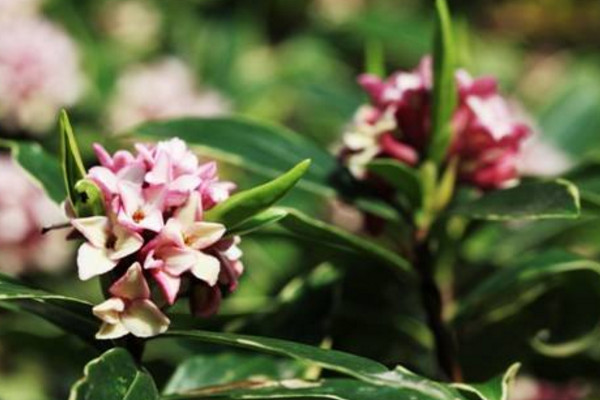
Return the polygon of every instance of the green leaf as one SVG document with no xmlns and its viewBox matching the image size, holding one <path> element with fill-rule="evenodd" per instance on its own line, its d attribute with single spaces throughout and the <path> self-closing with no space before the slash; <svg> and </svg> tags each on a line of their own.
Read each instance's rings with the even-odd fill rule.
<svg viewBox="0 0 600 400">
<path fill-rule="evenodd" d="M 463 392 L 472 393 L 476 395 L 483 400 L 508 400 L 510 388 L 520 368 L 520 364 L 516 363 L 511 366 L 503 375 L 495 378 L 487 382 L 479 384 L 472 384 L 468 385 L 464 384 L 454 384 L 453 386 Z"/>
<path fill-rule="evenodd" d="M 517 313 L 527 305 L 533 302 L 554 287 L 554 279 L 566 274 L 587 272 L 593 275 L 594 279 L 598 279 L 600 274 L 600 263 L 595 262 L 561 250 L 553 250 L 519 259 L 518 263 L 503 268 L 485 280 L 458 303 L 456 312 L 454 316 L 454 324 L 460 326 L 467 323 L 484 325 L 497 322 Z M 582 338 L 578 338 L 570 343 L 581 342 L 575 346 L 559 344 L 545 345 L 548 350 L 552 345 L 563 354 L 570 349 L 576 352 L 583 350 L 581 344 L 591 342 Z M 538 347 L 543 347 L 541 338 L 531 338 Z M 549 350 L 546 355 L 551 355 Z"/>
<path fill-rule="evenodd" d="M 209 119 L 187 118 L 158 122 L 150 122 L 133 129 L 133 133 L 150 138 L 163 139 L 177 136 L 193 146 L 195 150 L 211 158 L 215 158 L 271 179 L 280 175 L 305 159 L 311 159 L 312 163 L 311 167 L 297 187 L 312 193 L 330 196 L 335 193 L 329 184 L 329 179 L 338 166 L 337 160 L 329 153 L 304 137 L 283 127 L 239 117 Z"/>
<path fill-rule="evenodd" d="M 525 183 L 513 188 L 489 192 L 476 200 L 461 204 L 450 210 L 451 213 L 465 216 L 473 219 L 496 220 L 527 219 L 572 218 L 577 218 L 580 213 L 580 202 L 578 188 L 566 180 L 557 180 L 553 182 L 543 182 Z"/>
<path fill-rule="evenodd" d="M 286 208 L 288 215 L 279 222 L 285 228 L 296 235 L 308 240 L 330 247 L 352 251 L 360 255 L 365 255 L 377 260 L 408 276 L 412 276 L 413 273 L 409 262 L 396 253 L 380 246 L 364 238 L 354 235 L 334 226 L 312 218 L 304 214 L 297 210 Z"/>
<path fill-rule="evenodd" d="M 225 201 L 219 204 L 204 214 L 206 220 L 223 223 L 228 229 L 233 229 L 238 225 L 250 218 L 264 211 L 279 200 L 299 181 L 309 168 L 310 164 L 310 160 L 304 160 L 286 173 L 275 179 L 269 182 L 254 188 L 241 192 L 235 194 Z"/>
<path fill-rule="evenodd" d="M 451 136 L 451 128 L 450 124 L 457 100 L 457 93 L 454 74 L 456 66 L 452 23 L 449 10 L 445 0 L 436 0 L 436 31 L 434 41 L 433 64 L 433 93 L 432 116 L 432 135 L 429 150 L 429 157 L 438 165 L 445 159 Z"/>
<path fill-rule="evenodd" d="M 405 400 L 409 399 L 420 400 L 429 400 L 435 398 L 410 390 L 405 390 L 392 387 L 373 385 L 358 380 L 333 378 L 320 381 L 289 380 L 277 381 L 248 381 L 238 382 L 234 384 L 202 389 L 165 397 L 165 400 L 180 400 L 210 398 L 215 399 L 292 399 L 296 398 L 307 399 L 311 398 L 343 400 Z"/>
<path fill-rule="evenodd" d="M 74 333 L 86 341 L 93 344 L 97 347 L 103 347 L 97 343 L 94 338 L 99 326 L 98 320 L 93 316 L 91 311 L 92 305 L 88 302 L 70 297 L 50 293 L 42 290 L 29 287 L 21 283 L 16 279 L 0 274 L 0 302 L 8 302 L 16 304 L 17 308 L 22 311 L 34 314 L 50 322 L 69 333 Z"/>
<path fill-rule="evenodd" d="M 75 189 L 75 185 L 79 180 L 83 179 L 86 173 L 77 144 L 74 133 L 67 114 L 65 110 L 61 110 L 59 122 L 60 126 L 61 148 L 61 154 L 63 174 L 66 191 L 73 206 L 76 207 L 77 202 L 77 198 Z"/>
<path fill-rule="evenodd" d="M 385 76 L 385 59 L 384 48 L 383 43 L 379 40 L 370 40 L 366 43 L 365 50 L 365 69 L 367 73 L 375 75 L 381 77 Z"/>
<path fill-rule="evenodd" d="M 418 174 L 415 170 L 396 160 L 383 158 L 373 160 L 367 165 L 367 169 L 383 179 L 394 188 L 405 195 L 414 207 L 420 206 L 422 197 L 420 180 Z"/>
<path fill-rule="evenodd" d="M 75 213 L 78 217 L 85 217 L 101 215 L 105 215 L 104 202 L 104 198 L 101 190 L 93 181 L 86 179 L 82 179 L 75 184 L 74 189 L 74 193 L 76 200 L 74 205 Z"/>
<path fill-rule="evenodd" d="M 124 348 L 114 348 L 88 363 L 84 370 L 84 377 L 72 387 L 69 400 L 158 400 L 160 397 L 152 377 L 149 373 L 137 366 L 130 354 Z"/>
<path fill-rule="evenodd" d="M 62 176 L 59 161 L 51 155 L 46 152 L 38 143 L 32 142 L 0 140 L 0 146 L 9 148 L 13 157 L 21 166 L 45 191 L 52 200 L 57 203 L 61 203 L 66 197 L 65 187 L 62 183 Z"/>
<path fill-rule="evenodd" d="M 300 364 L 294 361 L 266 355 L 241 352 L 228 351 L 215 354 L 205 354 L 195 356 L 180 364 L 164 389 L 164 394 L 172 394 L 181 393 L 209 386 L 222 385 L 243 380 L 275 380 L 290 379 L 298 376 L 305 368 Z"/>
<path fill-rule="evenodd" d="M 403 389 L 412 394 L 424 399 L 454 400 L 462 398 L 455 389 L 419 376 L 403 368 L 399 367 L 390 371 L 383 365 L 368 359 L 337 351 L 323 349 L 303 344 L 268 338 L 202 331 L 183 331 L 171 330 L 159 338 L 185 338 L 199 340 L 205 342 L 243 348 L 269 354 L 277 355 L 315 364 L 325 369 L 337 372 L 371 384 L 393 387 L 397 389 Z"/>
<path fill-rule="evenodd" d="M 228 231 L 228 235 L 245 235 L 268 226 L 274 224 L 287 216 L 288 212 L 282 208 L 270 208 L 257 214 L 236 226 L 235 228 Z"/>
</svg>

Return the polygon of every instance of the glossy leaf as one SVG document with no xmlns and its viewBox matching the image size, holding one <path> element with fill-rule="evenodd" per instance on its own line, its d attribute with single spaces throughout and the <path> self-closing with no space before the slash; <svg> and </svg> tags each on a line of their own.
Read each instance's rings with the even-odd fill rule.
<svg viewBox="0 0 600 400">
<path fill-rule="evenodd" d="M 302 365 L 292 360 L 282 359 L 267 355 L 229 351 L 212 354 L 197 355 L 183 362 L 176 370 L 164 389 L 164 394 L 172 394 L 181 393 L 209 386 L 222 385 L 245 380 L 274 380 L 291 379 L 296 377 L 305 369 Z"/>
<path fill-rule="evenodd" d="M 299 181 L 309 168 L 310 164 L 310 160 L 304 160 L 286 173 L 275 179 L 269 182 L 251 189 L 237 193 L 205 213 L 205 220 L 219 222 L 231 229 L 233 229 L 238 225 L 250 218 L 264 211 L 279 200 Z"/>
<path fill-rule="evenodd" d="M 124 348 L 114 348 L 87 364 L 84 370 L 84 377 L 72 387 L 69 400 L 158 400 L 160 396 L 151 375 L 137 365 L 129 353 Z"/>
<path fill-rule="evenodd" d="M 279 222 L 285 228 L 294 234 L 308 240 L 313 241 L 325 246 L 352 251 L 362 255 L 374 258 L 398 271 L 410 276 L 412 272 L 409 262 L 396 253 L 378 245 L 367 239 L 357 236 L 337 227 L 312 218 L 295 209 L 287 209 L 288 215 Z"/>
<path fill-rule="evenodd" d="M 436 31 L 434 41 L 433 64 L 433 94 L 432 117 L 432 135 L 429 150 L 429 157 L 438 164 L 442 162 L 446 156 L 451 137 L 451 128 L 450 124 L 457 100 L 457 92 L 454 74 L 456 66 L 453 32 L 449 9 L 446 0 L 436 0 Z"/>
<path fill-rule="evenodd" d="M 63 179 L 67 193 L 71 202 L 75 208 L 77 200 L 75 188 L 76 183 L 84 177 L 86 173 L 73 130 L 66 111 L 62 110 L 60 116 L 59 122 L 60 126 L 61 150 L 61 154 L 63 174 Z"/>
<path fill-rule="evenodd" d="M 166 396 L 165 400 L 185 400 L 209 398 L 216 399 L 291 399 L 297 398 L 306 399 L 313 398 L 343 400 L 404 400 L 408 399 L 421 400 L 430 400 L 435 398 L 417 392 L 390 387 L 374 385 L 357 380 L 333 378 L 315 382 L 299 380 L 269 381 L 244 381 L 229 385 L 212 387 L 171 396 Z"/>
<path fill-rule="evenodd" d="M 10 149 L 13 157 L 21 166 L 45 191 L 52 200 L 57 203 L 61 203 L 66 197 L 60 165 L 58 160 L 43 149 L 39 144 L 34 142 L 14 141 L 8 141 L 0 140 L 0 146 L 6 147 Z"/>
<path fill-rule="evenodd" d="M 568 181 L 558 180 L 553 182 L 545 182 L 525 183 L 513 188 L 501 190 L 492 191 L 475 200 L 458 205 L 450 212 L 474 219 L 495 220 L 528 219 L 571 218 L 577 218 L 580 213 L 580 202 L 578 188 Z"/>
<path fill-rule="evenodd" d="M 331 370 L 376 385 L 383 385 L 405 390 L 424 399 L 455 400 L 461 398 L 456 390 L 439 383 L 428 380 L 400 367 L 390 371 L 383 365 L 368 359 L 337 351 L 323 349 L 303 344 L 268 338 L 202 331 L 179 331 L 173 330 L 160 337 L 168 337 L 193 339 L 205 342 L 249 349 L 263 353 L 278 355 L 315 364 L 325 369 Z"/>
<path fill-rule="evenodd" d="M 133 129 L 134 133 L 149 138 L 162 139 L 178 136 L 200 153 L 248 170 L 268 178 L 277 177 L 305 159 L 311 159 L 312 165 L 303 180 L 299 182 L 298 187 L 312 193 L 323 195 L 333 195 L 334 193 L 329 184 L 330 175 L 337 169 L 337 160 L 325 150 L 303 137 L 283 127 L 239 117 L 206 119 L 192 118 L 177 119 L 161 122 L 150 122 Z"/>
</svg>

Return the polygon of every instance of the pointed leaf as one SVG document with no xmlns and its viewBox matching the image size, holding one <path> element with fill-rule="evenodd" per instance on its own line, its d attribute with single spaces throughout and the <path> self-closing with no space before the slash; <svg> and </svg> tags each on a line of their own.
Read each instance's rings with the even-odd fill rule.
<svg viewBox="0 0 600 400">
<path fill-rule="evenodd" d="M 78 217 L 88 217 L 92 216 L 105 215 L 104 202 L 104 198 L 101 190 L 93 181 L 86 179 L 82 179 L 75 184 L 74 188 L 74 192 L 76 200 L 74 205 L 75 213 Z"/>
<path fill-rule="evenodd" d="M 228 235 L 245 235 L 273 224 L 286 217 L 288 213 L 284 208 L 270 208 L 258 214 L 257 214 L 238 225 L 235 228 L 228 231 Z"/>
<path fill-rule="evenodd" d="M 511 386 L 520 368 L 520 364 L 516 363 L 511 366 L 503 375 L 495 378 L 487 382 L 479 384 L 454 384 L 453 386 L 463 392 L 472 393 L 478 396 L 482 400 L 508 400 Z"/>
<path fill-rule="evenodd" d="M 205 217 L 207 221 L 219 222 L 223 224 L 229 229 L 234 229 L 238 225 L 250 218 L 264 211 L 279 200 L 299 181 L 309 168 L 310 164 L 310 160 L 304 160 L 286 173 L 275 179 L 269 182 L 254 188 L 241 192 L 235 194 L 227 200 L 206 212 Z"/>
<path fill-rule="evenodd" d="M 433 79 L 432 131 L 432 135 L 429 150 L 429 157 L 439 165 L 445 158 L 451 138 L 451 121 L 457 101 L 457 93 L 454 75 L 456 66 L 453 32 L 450 14 L 446 0 L 436 0 L 436 30 L 434 42 L 433 65 L 434 74 Z"/>
<path fill-rule="evenodd" d="M 372 160 L 367 166 L 368 170 L 385 180 L 391 186 L 406 196 L 414 207 L 418 207 L 421 203 L 422 194 L 420 180 L 416 170 L 404 164 L 392 159 L 382 159 Z"/>
<path fill-rule="evenodd" d="M 75 188 L 75 184 L 84 177 L 86 173 L 72 127 L 67 114 L 65 110 L 62 109 L 59 122 L 60 126 L 61 148 L 62 170 L 63 168 L 63 177 L 67 193 L 74 208 L 77 200 Z"/>
</svg>

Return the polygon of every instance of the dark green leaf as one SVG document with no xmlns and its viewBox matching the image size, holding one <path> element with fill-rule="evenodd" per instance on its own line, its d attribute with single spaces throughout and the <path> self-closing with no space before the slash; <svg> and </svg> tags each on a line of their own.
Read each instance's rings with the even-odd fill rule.
<svg viewBox="0 0 600 400">
<path fill-rule="evenodd" d="M 268 338 L 202 331 L 179 331 L 173 330 L 161 336 L 163 338 L 167 337 L 195 339 L 205 342 L 244 348 L 264 353 L 282 356 L 319 365 L 323 368 L 356 378 L 368 383 L 393 387 L 405 390 L 428 399 L 451 400 L 461 399 L 460 395 L 454 389 L 439 383 L 428 380 L 400 367 L 390 371 L 383 365 L 368 359 L 337 351 L 323 349 L 298 343 Z"/>
<path fill-rule="evenodd" d="M 56 158 L 44 151 L 42 147 L 38 144 L 33 142 L 7 141 L 0 140 L 0 146 L 5 146 L 11 149 L 13 157 L 21 166 L 46 192 L 51 199 L 56 203 L 60 203 L 66 198 L 66 194 L 59 162 Z"/>
<path fill-rule="evenodd" d="M 164 390 L 164 394 L 172 394 L 181 393 L 209 386 L 222 385 L 244 380 L 278 380 L 295 378 L 305 369 L 302 365 L 292 360 L 282 359 L 267 355 L 229 351 L 212 354 L 197 355 L 187 360 L 179 366 L 167 384 Z"/>
<path fill-rule="evenodd" d="M 295 209 L 286 209 L 288 215 L 280 221 L 280 224 L 289 231 L 303 238 L 326 246 L 348 250 L 356 252 L 361 255 L 365 255 L 378 260 L 398 271 L 410 276 L 412 272 L 409 262 L 396 253 L 391 251 L 372 242 L 367 239 L 354 235 L 334 226 L 312 218 Z"/>
<path fill-rule="evenodd" d="M 236 194 L 205 213 L 206 220 L 218 222 L 222 223 L 230 229 L 234 229 L 238 225 L 250 218 L 264 211 L 283 197 L 302 177 L 308 169 L 310 165 L 310 160 L 304 160 L 286 173 L 275 179 L 269 182 L 259 186 Z"/>
<path fill-rule="evenodd" d="M 490 324 L 506 318 L 517 313 L 552 288 L 555 282 L 554 278 L 558 278 L 566 274 L 581 273 L 591 273 L 594 279 L 598 280 L 600 273 L 600 264 L 560 250 L 553 250 L 520 259 L 518 263 L 503 268 L 481 283 L 462 300 L 458 303 L 454 321 L 456 325 L 473 324 Z M 563 354 L 568 350 L 579 351 L 583 350 L 581 344 L 590 342 L 583 338 L 579 338 L 566 345 L 561 344 L 545 345 L 539 337 L 532 340 L 539 347 L 549 349 L 553 346 Z M 550 355 L 551 349 L 546 353 Z"/>
<path fill-rule="evenodd" d="M 13 303 L 20 310 L 34 314 L 54 324 L 68 333 L 72 333 L 76 334 L 85 340 L 96 345 L 94 338 L 96 332 L 99 326 L 98 322 L 91 312 L 91 304 L 81 300 L 65 296 L 49 293 L 45 291 L 29 287 L 19 282 L 15 279 L 0 274 L 0 301 Z"/>
<path fill-rule="evenodd" d="M 130 354 L 124 348 L 115 348 L 108 351 L 98 358 L 87 364 L 84 371 L 84 377 L 72 387 L 69 400 L 158 400 L 160 397 L 152 377 L 149 373 L 137 366 Z"/>
<path fill-rule="evenodd" d="M 456 66 L 452 23 L 446 0 L 436 0 L 436 30 L 434 42 L 433 63 L 433 94 L 432 117 L 432 134 L 429 152 L 430 158 L 438 164 L 442 162 L 446 156 L 451 137 L 451 128 L 450 124 L 457 100 L 457 93 L 454 74 Z"/>
<path fill-rule="evenodd" d="M 289 380 L 279 381 L 244 381 L 233 384 L 197 390 L 166 397 L 165 400 L 180 400 L 209 398 L 213 399 L 308 399 L 312 398 L 342 400 L 405 400 L 409 399 L 420 400 L 430 400 L 435 398 L 421 393 L 417 391 L 369 384 L 361 381 L 348 379 L 337 379 L 333 378 L 320 381 Z"/>
<path fill-rule="evenodd" d="M 61 110 L 60 119 L 61 154 L 64 184 L 70 200 L 73 206 L 76 207 L 77 198 L 75 189 L 75 185 L 79 180 L 83 179 L 86 173 L 80 154 L 76 139 L 67 114 L 65 110 Z"/>
<path fill-rule="evenodd" d="M 305 138 L 285 128 L 239 117 L 208 119 L 188 118 L 159 122 L 151 122 L 135 128 L 133 132 L 146 137 L 161 139 L 173 137 L 180 137 L 201 153 L 251 171 L 271 179 L 280 175 L 303 160 L 311 159 L 312 165 L 303 180 L 299 182 L 298 187 L 312 193 L 323 195 L 333 195 L 334 193 L 329 184 L 330 175 L 337 169 L 337 160 L 326 151 Z"/>
<path fill-rule="evenodd" d="M 367 169 L 383 179 L 395 189 L 401 192 L 408 198 L 412 205 L 416 207 L 420 206 L 422 197 L 420 180 L 418 174 L 414 169 L 409 167 L 404 164 L 392 159 L 375 159 L 368 164 Z"/>
<path fill-rule="evenodd" d="M 475 219 L 494 220 L 529 219 L 568 218 L 577 218 L 580 213 L 580 206 L 579 193 L 576 186 L 566 180 L 558 180 L 553 182 L 544 182 L 526 183 L 510 189 L 492 191 L 473 201 L 461 204 L 451 209 L 452 213 Z"/>
</svg>

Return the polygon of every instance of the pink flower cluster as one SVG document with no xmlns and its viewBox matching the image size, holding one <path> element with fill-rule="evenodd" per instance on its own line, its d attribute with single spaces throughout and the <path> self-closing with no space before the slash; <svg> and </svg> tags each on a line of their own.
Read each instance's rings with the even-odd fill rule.
<svg viewBox="0 0 600 400">
<path fill-rule="evenodd" d="M 431 59 L 427 56 L 421 62 L 418 68 L 411 72 L 397 72 L 385 80 L 367 74 L 359 76 L 359 83 L 370 94 L 371 104 L 363 107 L 359 110 L 351 127 L 344 137 L 343 158 L 356 177 L 364 177 L 364 166 L 375 157 L 391 157 L 411 166 L 417 164 L 423 159 L 431 134 L 431 121 L 430 117 L 433 81 Z M 521 143 L 529 134 L 531 130 L 525 123 L 521 122 L 509 104 L 498 92 L 497 82 L 492 78 L 486 77 L 474 79 L 465 70 L 457 70 L 455 77 L 458 89 L 458 104 L 452 120 L 452 140 L 448 157 L 457 157 L 459 161 L 459 177 L 462 181 L 484 189 L 503 187 L 518 176 L 516 165 Z"/>
<path fill-rule="evenodd" d="M 228 198 L 235 187 L 232 183 L 218 180 L 216 163 L 210 162 L 202 164 L 180 139 L 175 138 L 155 145 L 137 144 L 135 155 L 128 151 L 118 151 L 112 156 L 100 145 L 93 146 L 101 165 L 90 169 L 86 177 L 96 183 L 103 192 L 105 203 L 105 215 L 72 219 L 72 225 L 86 240 L 79 249 L 77 260 L 80 278 L 84 280 L 108 273 L 112 281 L 116 281 L 109 290 L 113 297 L 95 308 L 95 312 L 104 322 L 98 338 L 113 338 L 122 336 L 128 332 L 141 337 L 156 335 L 167 328 L 169 322 L 152 300 L 147 280 L 156 284 L 161 294 L 160 299 L 164 305 L 173 305 L 180 294 L 203 292 L 204 296 L 193 296 L 192 309 L 196 315 L 209 315 L 217 310 L 223 290 L 233 291 L 244 268 L 240 262 L 241 252 L 237 246 L 239 239 L 225 236 L 226 230 L 222 224 L 204 221 L 202 213 Z M 131 286 L 137 289 L 122 289 Z"/>
<path fill-rule="evenodd" d="M 45 193 L 12 158 L 8 153 L 0 153 L 0 272 L 12 275 L 41 271 L 55 271 L 65 266 L 72 252 L 72 248 L 65 245 L 65 235 L 60 231 L 52 231 L 42 236 L 42 228 L 49 225 L 63 222 L 64 218 L 59 206 L 54 203 Z"/>
</svg>

